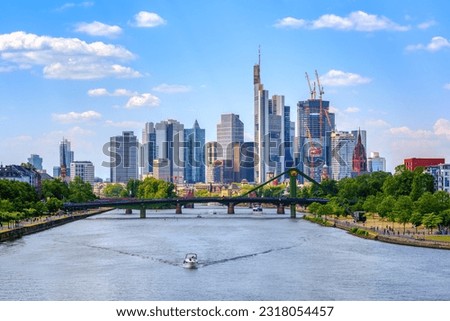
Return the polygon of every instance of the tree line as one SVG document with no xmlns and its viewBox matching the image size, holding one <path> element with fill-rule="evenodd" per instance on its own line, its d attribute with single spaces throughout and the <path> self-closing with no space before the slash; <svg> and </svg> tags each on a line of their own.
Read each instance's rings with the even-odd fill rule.
<svg viewBox="0 0 450 321">
<path fill-rule="evenodd" d="M 298 193 L 298 197 L 321 197 L 328 198 L 329 202 L 323 205 L 316 203 L 311 204 L 308 208 L 311 213 L 319 215 L 347 215 L 356 211 L 364 211 L 368 213 L 378 214 L 382 218 L 394 223 L 402 224 L 404 231 L 407 223 L 411 223 L 416 227 L 423 226 L 431 231 L 436 228 L 442 233 L 448 233 L 450 226 L 450 195 L 444 191 L 435 191 L 433 177 L 425 172 L 423 167 L 419 167 L 412 171 L 406 169 L 403 164 L 395 168 L 395 174 L 383 172 L 375 172 L 366 174 L 353 178 L 345 178 L 338 181 L 332 180 L 326 180 L 321 183 L 322 188 L 313 185 L 302 188 Z"/>
<path fill-rule="evenodd" d="M 97 199 L 93 192 L 91 184 L 83 181 L 80 177 L 74 177 L 76 178 L 67 184 L 60 179 L 46 180 L 42 181 L 41 190 L 37 190 L 29 184 L 24 182 L 0 179 L 0 222 L 6 222 L 16 220 L 20 220 L 58 212 L 62 207 L 64 202 L 85 202 Z"/>
</svg>

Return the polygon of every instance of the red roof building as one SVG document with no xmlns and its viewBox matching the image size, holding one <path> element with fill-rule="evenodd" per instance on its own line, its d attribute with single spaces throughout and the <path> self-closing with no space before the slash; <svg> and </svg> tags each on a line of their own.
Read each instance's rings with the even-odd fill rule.
<svg viewBox="0 0 450 321">
<path fill-rule="evenodd" d="M 445 158 L 411 158 L 407 159 L 404 159 L 404 164 L 406 168 L 407 169 L 411 171 L 420 166 L 421 167 L 433 166 L 446 163 L 445 162 Z"/>
</svg>

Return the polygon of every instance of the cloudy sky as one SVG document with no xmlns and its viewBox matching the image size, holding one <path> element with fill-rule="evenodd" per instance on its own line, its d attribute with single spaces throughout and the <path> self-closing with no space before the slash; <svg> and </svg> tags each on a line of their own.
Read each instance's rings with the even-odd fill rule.
<svg viewBox="0 0 450 321">
<path fill-rule="evenodd" d="M 271 94 L 285 95 L 286 102 L 294 111 L 291 116 L 294 121 L 297 101 L 309 98 L 309 91 L 304 72 L 313 78 L 316 69 L 325 90 L 324 99 L 328 99 L 336 116 L 337 130 L 367 129 L 368 151 L 377 151 L 386 158 L 390 171 L 406 157 L 444 157 L 450 161 L 450 22 L 448 15 L 450 4 L 445 1 L 393 0 L 366 1 L 350 0 L 337 1 L 321 0 L 185 0 L 81 1 L 77 2 L 16 0 L 0 2 L 0 161 L 3 165 L 25 162 L 31 153 L 44 157 L 44 166 L 51 174 L 53 165 L 58 165 L 58 146 L 63 136 L 71 140 L 76 160 L 92 160 L 96 168 L 96 175 L 105 178 L 109 177 L 109 170 L 100 165 L 109 159 L 101 151 L 111 136 L 118 135 L 125 130 L 133 130 L 140 140 L 143 123 L 174 118 L 191 128 L 196 119 L 206 131 L 208 140 L 216 140 L 216 126 L 222 113 L 238 113 L 245 124 L 246 137 L 251 140 L 253 136 L 253 98 L 252 69 L 257 60 L 260 46 L 262 81 Z"/>
</svg>

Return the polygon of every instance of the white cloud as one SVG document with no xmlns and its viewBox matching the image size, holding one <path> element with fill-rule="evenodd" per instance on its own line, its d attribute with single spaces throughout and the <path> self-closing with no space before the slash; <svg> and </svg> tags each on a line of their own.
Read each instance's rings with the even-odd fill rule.
<svg viewBox="0 0 450 321">
<path fill-rule="evenodd" d="M 450 121 L 446 119 L 441 118 L 436 121 L 433 127 L 435 135 L 439 136 L 443 136 L 450 140 Z"/>
<path fill-rule="evenodd" d="M 152 90 L 157 91 L 155 92 L 170 93 L 183 93 L 191 91 L 191 87 L 183 85 L 170 85 L 164 83 L 152 88 Z"/>
<path fill-rule="evenodd" d="M 368 32 L 384 30 L 401 31 L 405 31 L 411 28 L 408 26 L 403 26 L 398 24 L 383 16 L 369 14 L 363 11 L 355 11 L 344 17 L 333 14 L 326 14 L 321 16 L 317 19 L 312 21 L 307 21 L 300 19 L 288 17 L 278 20 L 275 24 L 276 27 L 282 27 L 297 28 L 304 27 L 312 29 L 322 29 L 326 28 L 340 30 L 350 30 Z"/>
<path fill-rule="evenodd" d="M 159 106 L 160 102 L 159 98 L 149 93 L 145 93 L 143 94 L 137 95 L 130 98 L 127 103 L 125 107 L 128 109 L 138 108 L 145 107 L 150 107 Z"/>
<path fill-rule="evenodd" d="M 371 82 L 371 79 L 362 76 L 357 74 L 332 69 L 320 78 L 321 84 L 331 86 L 350 86 L 364 84 Z"/>
<path fill-rule="evenodd" d="M 91 23 L 79 23 L 76 28 L 75 31 L 88 34 L 88 35 L 95 36 L 99 36 L 114 37 L 118 36 L 122 33 L 122 29 L 118 26 L 114 25 L 109 25 L 96 21 L 95 21 Z"/>
<path fill-rule="evenodd" d="M 441 36 L 436 36 L 431 39 L 431 40 L 427 45 L 421 44 L 414 45 L 410 45 L 406 47 L 406 50 L 410 51 L 425 50 L 431 52 L 435 52 L 445 48 L 450 48 L 450 41 L 445 38 Z"/>
<path fill-rule="evenodd" d="M 448 83 L 444 85 L 444 89 L 449 90 L 450 90 L 450 83 Z"/>
<path fill-rule="evenodd" d="M 128 128 L 140 128 L 144 127 L 144 123 L 143 122 L 131 121 L 121 121 L 117 122 L 117 121 L 108 120 L 104 122 L 106 125 L 111 127 Z"/>
<path fill-rule="evenodd" d="M 304 20 L 291 17 L 284 17 L 286 18 L 279 19 L 274 25 L 275 27 L 280 28 L 292 28 L 294 29 L 303 27 L 308 23 Z"/>
<path fill-rule="evenodd" d="M 83 7 L 85 8 L 90 7 L 94 5 L 94 2 L 84 1 L 86 2 L 76 3 L 66 3 L 60 7 L 54 10 L 57 11 L 63 11 L 74 8 L 79 7 Z"/>
<path fill-rule="evenodd" d="M 99 42 L 88 43 L 76 38 L 60 38 L 45 36 L 40 36 L 19 31 L 14 33 L 0 35 L 0 59 L 8 64 L 17 68 L 30 68 L 34 66 L 43 66 L 43 73 L 46 78 L 63 79 L 96 79 L 108 77 L 115 77 L 119 78 L 130 77 L 141 77 L 140 73 L 129 67 L 120 65 L 118 62 L 130 60 L 134 58 L 133 54 L 123 47 Z"/>
<path fill-rule="evenodd" d="M 433 136 L 433 132 L 428 130 L 419 129 L 417 130 L 413 130 L 408 127 L 404 126 L 401 127 L 393 128 L 392 128 L 388 131 L 392 134 L 399 137 L 405 138 L 421 139 L 425 138 L 429 138 Z"/>
<path fill-rule="evenodd" d="M 357 107 L 347 107 L 349 108 L 345 109 L 345 112 L 348 113 L 356 113 L 360 111 L 361 110 Z"/>
<path fill-rule="evenodd" d="M 429 28 L 435 25 L 436 25 L 436 21 L 432 20 L 430 20 L 419 24 L 417 27 L 420 29 L 424 30 Z"/>
<path fill-rule="evenodd" d="M 376 119 L 374 120 L 370 120 L 366 121 L 366 125 L 372 127 L 388 127 L 391 125 L 388 122 L 382 119 Z"/>
<path fill-rule="evenodd" d="M 140 12 L 134 16 L 134 20 L 131 24 L 137 27 L 155 27 L 166 24 L 166 21 L 156 13 L 144 11 Z"/>
<path fill-rule="evenodd" d="M 120 88 L 115 90 L 113 91 L 115 92 L 109 92 L 104 88 L 98 88 L 94 89 L 88 90 L 88 95 L 91 96 L 132 96 L 138 94 L 135 92 L 133 92 L 129 90 Z"/>
<path fill-rule="evenodd" d="M 79 113 L 75 112 L 71 112 L 64 114 L 52 114 L 52 119 L 55 121 L 63 123 L 85 122 L 88 121 L 96 120 L 101 118 L 101 114 L 95 111 L 90 110 L 90 111 L 83 112 Z"/>
</svg>

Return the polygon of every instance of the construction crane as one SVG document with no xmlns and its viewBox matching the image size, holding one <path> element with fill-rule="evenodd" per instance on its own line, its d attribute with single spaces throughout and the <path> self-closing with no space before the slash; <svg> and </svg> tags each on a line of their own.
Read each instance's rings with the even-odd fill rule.
<svg viewBox="0 0 450 321">
<path fill-rule="evenodd" d="M 319 91 L 319 99 L 321 100 L 324 93 L 323 87 L 321 86 L 320 81 L 317 70 L 315 70 L 316 80 L 317 78 L 317 83 Z"/>
<path fill-rule="evenodd" d="M 324 136 L 323 127 L 323 115 L 324 113 L 322 103 L 322 97 L 324 93 L 323 88 L 320 83 L 319 75 L 318 74 L 317 70 L 315 70 L 315 74 L 317 82 L 319 93 L 319 117 L 320 131 L 320 135 L 323 136 Z"/>
<path fill-rule="evenodd" d="M 310 92 L 311 97 L 310 99 L 312 100 L 316 98 L 316 93 L 315 84 L 314 82 L 314 87 L 311 86 L 311 84 L 309 76 L 307 72 L 305 72 L 305 74 L 308 84 Z"/>
</svg>

